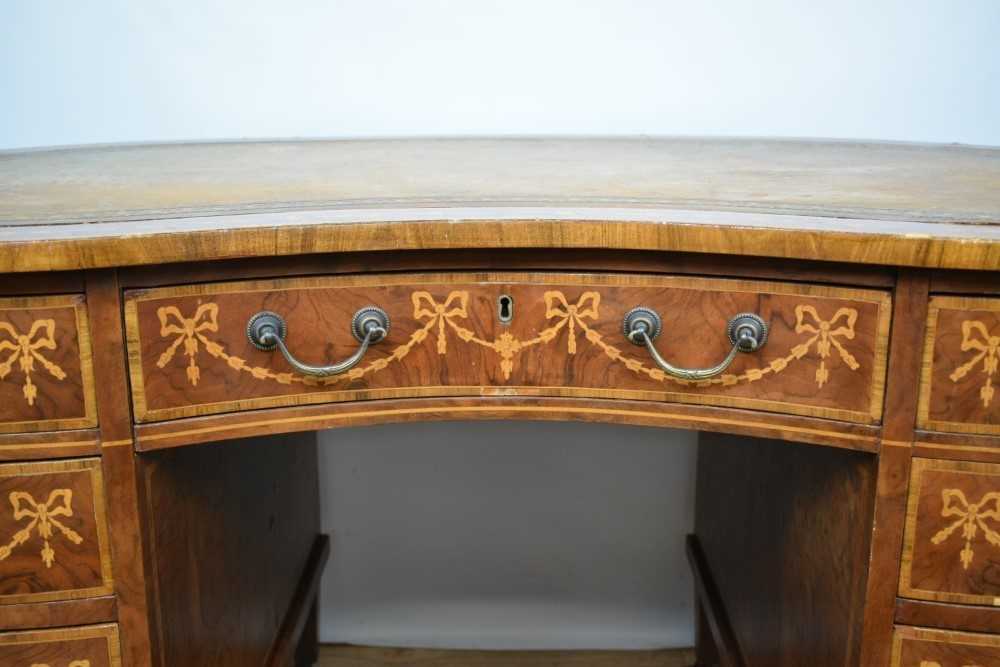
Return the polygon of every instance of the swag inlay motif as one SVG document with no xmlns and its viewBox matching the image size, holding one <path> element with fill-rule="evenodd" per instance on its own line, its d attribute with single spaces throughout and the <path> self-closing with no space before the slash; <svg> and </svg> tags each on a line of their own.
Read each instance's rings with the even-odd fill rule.
<svg viewBox="0 0 1000 667">
<path fill-rule="evenodd" d="M 74 517 L 72 506 L 73 489 L 56 489 L 51 491 L 46 503 L 38 503 L 28 492 L 16 491 L 10 493 L 9 499 L 13 509 L 14 521 L 30 520 L 28 524 L 16 532 L 8 544 L 0 546 L 0 561 L 7 559 L 15 549 L 28 541 L 36 528 L 39 536 L 43 541 L 43 547 L 39 554 L 47 568 L 51 568 L 55 560 L 55 551 L 49 543 L 57 531 L 74 544 L 81 544 L 84 538 L 60 521 L 57 517 Z"/>
<path fill-rule="evenodd" d="M 185 317 L 175 305 L 157 308 L 161 337 L 174 339 L 155 364 L 164 369 L 182 348 L 187 361 L 186 373 L 189 383 L 196 386 L 200 379 L 199 354 L 202 349 L 211 357 L 224 361 L 233 370 L 248 373 L 256 379 L 288 384 L 324 386 L 356 380 L 385 369 L 391 363 L 402 361 L 412 349 L 433 334 L 438 355 L 447 355 L 450 334 L 462 342 L 490 350 L 499 357 L 504 380 L 510 379 L 518 354 L 530 348 L 551 343 L 565 330 L 567 353 L 574 356 L 581 341 L 597 347 L 612 361 L 623 364 L 629 370 L 659 382 L 695 387 L 728 386 L 754 382 L 783 371 L 791 364 L 802 360 L 814 350 L 819 360 L 815 375 L 816 386 L 821 389 L 829 379 L 832 352 L 853 372 L 861 366 L 844 342 L 854 340 L 858 311 L 853 308 L 841 307 L 829 319 L 824 319 L 814 306 L 801 304 L 795 307 L 795 333 L 808 336 L 785 354 L 765 366 L 703 380 L 688 380 L 671 377 L 662 370 L 627 356 L 590 325 L 600 317 L 601 293 L 594 291 L 583 292 L 573 304 L 562 291 L 555 290 L 544 292 L 546 327 L 529 339 L 521 339 L 506 331 L 492 340 L 485 339 L 463 324 L 468 318 L 469 292 L 455 289 L 439 302 L 429 291 L 416 291 L 411 294 L 414 319 L 424 325 L 412 333 L 407 341 L 393 349 L 389 356 L 379 358 L 340 375 L 320 378 L 300 375 L 249 364 L 245 359 L 230 353 L 208 335 L 218 332 L 219 305 L 213 302 L 200 304 L 191 317 Z"/>
<path fill-rule="evenodd" d="M 952 381 L 957 383 L 968 375 L 976 365 L 982 362 L 981 372 L 985 377 L 979 391 L 979 395 L 984 407 L 989 407 L 995 394 L 995 388 L 993 384 L 993 377 L 997 372 L 1000 365 L 1000 335 L 992 335 L 983 322 L 974 320 L 967 320 L 962 322 L 962 340 L 960 348 L 962 352 L 974 352 L 969 360 L 956 368 L 949 376 Z"/>
<path fill-rule="evenodd" d="M 64 380 L 67 374 L 56 364 L 47 359 L 43 354 L 42 350 L 55 350 L 57 346 L 54 336 L 56 322 L 52 319 L 35 320 L 26 334 L 21 334 L 10 322 L 0 322 L 0 354 L 7 351 L 13 352 L 0 363 L 0 381 L 4 380 L 11 372 L 16 361 L 24 377 L 22 393 L 28 404 L 33 406 L 38 393 L 38 387 L 32 382 L 32 374 L 35 370 L 36 360 L 52 376 L 57 380 Z"/>
</svg>

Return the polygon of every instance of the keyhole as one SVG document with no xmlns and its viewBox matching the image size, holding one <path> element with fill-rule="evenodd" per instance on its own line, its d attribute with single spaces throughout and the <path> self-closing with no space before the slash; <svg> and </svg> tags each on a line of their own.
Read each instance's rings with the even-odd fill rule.
<svg viewBox="0 0 1000 667">
<path fill-rule="evenodd" d="M 498 299 L 498 318 L 501 323 L 510 323 L 513 317 L 513 299 L 510 295 L 503 294 Z"/>
</svg>

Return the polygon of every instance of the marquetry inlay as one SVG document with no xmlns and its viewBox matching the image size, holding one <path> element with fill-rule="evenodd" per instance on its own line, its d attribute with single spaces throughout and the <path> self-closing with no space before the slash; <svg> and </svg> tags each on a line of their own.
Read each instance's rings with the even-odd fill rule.
<svg viewBox="0 0 1000 667">
<path fill-rule="evenodd" d="M 984 407 L 989 407 L 995 394 L 993 379 L 1000 365 L 1000 355 L 997 350 L 1000 346 L 1000 335 L 992 335 L 982 321 L 967 320 L 962 323 L 962 339 L 960 348 L 962 352 L 972 352 L 971 358 L 956 368 L 949 376 L 952 382 L 958 382 L 963 378 L 976 366 L 982 361 L 980 380 L 979 394 Z"/>
<path fill-rule="evenodd" d="M 411 293 L 412 317 L 424 325 L 412 333 L 407 341 L 393 349 L 390 357 L 378 359 L 337 376 L 315 378 L 248 364 L 246 360 L 230 353 L 207 334 L 219 331 L 219 304 L 211 302 L 202 303 L 190 317 L 185 317 L 176 305 L 157 308 L 161 337 L 173 338 L 169 346 L 158 358 L 156 364 L 160 368 L 167 367 L 182 346 L 187 359 L 186 376 L 191 385 L 197 385 L 201 377 L 197 354 L 202 348 L 212 357 L 222 360 L 232 369 L 248 373 L 257 380 L 272 380 L 282 384 L 331 385 L 352 381 L 384 369 L 392 362 L 400 362 L 433 332 L 437 354 L 448 355 L 448 332 L 462 342 L 493 351 L 500 359 L 500 367 L 505 380 L 509 380 L 518 354 L 532 347 L 551 343 L 565 331 L 567 355 L 577 354 L 578 331 L 587 342 L 599 348 L 610 361 L 624 364 L 627 369 L 657 381 L 686 386 L 727 386 L 759 380 L 782 372 L 791 364 L 807 357 L 814 348 L 819 361 L 815 374 L 816 385 L 821 389 L 831 376 L 827 361 L 834 349 L 850 371 L 859 370 L 860 364 L 844 343 L 854 338 L 858 310 L 841 307 L 828 319 L 823 319 L 815 306 L 798 304 L 795 308 L 795 332 L 809 336 L 766 366 L 748 369 L 739 374 L 725 374 L 706 380 L 688 380 L 670 376 L 660 369 L 628 356 L 587 323 L 600 319 L 601 292 L 585 290 L 571 303 L 563 291 L 551 290 L 544 293 L 546 326 L 529 338 L 519 338 L 506 331 L 491 339 L 485 338 L 461 323 L 468 318 L 469 291 L 452 291 L 442 298 L 423 290 Z"/>
<path fill-rule="evenodd" d="M 73 493 L 72 489 L 53 489 L 44 503 L 37 502 L 29 493 L 21 491 L 12 491 L 9 496 L 13 509 L 13 517 L 15 521 L 29 520 L 27 524 L 15 533 L 8 544 L 0 546 L 0 561 L 9 557 L 14 549 L 30 540 L 33 531 L 37 532 L 39 539 L 43 541 L 43 547 L 40 552 L 41 558 L 47 568 L 51 568 L 55 559 L 55 551 L 49 542 L 57 532 L 76 545 L 83 542 L 83 537 L 60 521 L 58 517 L 73 517 L 72 503 Z"/>
<path fill-rule="evenodd" d="M 34 405 L 38 392 L 38 387 L 32 383 L 32 376 L 36 360 L 55 380 L 65 380 L 66 374 L 62 368 L 45 357 L 43 351 L 56 349 L 57 345 L 54 337 L 55 323 L 53 319 L 34 320 L 27 333 L 20 333 L 11 322 L 0 321 L 0 352 L 13 351 L 7 358 L 0 363 L 0 382 L 10 374 L 16 360 L 23 375 L 22 394 L 29 405 Z"/>
</svg>

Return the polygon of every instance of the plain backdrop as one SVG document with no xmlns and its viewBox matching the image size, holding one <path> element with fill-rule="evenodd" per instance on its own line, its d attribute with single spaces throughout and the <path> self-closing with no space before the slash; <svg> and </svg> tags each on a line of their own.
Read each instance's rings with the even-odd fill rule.
<svg viewBox="0 0 1000 667">
<path fill-rule="evenodd" d="M 1000 144 L 1000 4 L 994 0 L 948 2 L 841 0 L 836 2 L 476 1 L 224 2 L 64 2 L 0 0 L 0 149 L 95 142 L 200 140 L 217 138 L 483 134 L 682 134 L 807 136 Z M 682 535 L 692 528 L 694 434 L 596 425 L 480 422 L 375 427 L 327 432 L 322 436 L 323 528 L 333 533 L 334 552 L 322 589 L 322 639 L 330 641 L 473 647 L 643 647 L 691 644 L 691 581 L 683 557 Z"/>
</svg>

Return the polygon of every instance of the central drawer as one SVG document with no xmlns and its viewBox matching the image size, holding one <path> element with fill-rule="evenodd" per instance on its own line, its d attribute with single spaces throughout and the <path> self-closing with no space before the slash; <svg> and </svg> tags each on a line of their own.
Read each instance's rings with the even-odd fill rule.
<svg viewBox="0 0 1000 667">
<path fill-rule="evenodd" d="M 432 396 L 552 396 L 668 401 L 754 409 L 875 424 L 881 418 L 891 297 L 883 291 L 789 283 L 633 274 L 591 274 L 453 273 L 318 277 L 176 286 L 126 292 L 125 314 L 132 388 L 137 421 L 144 422 L 268 407 L 339 401 Z M 276 350 L 259 350 L 248 337 L 248 321 L 262 310 L 279 315 L 284 324 L 286 345 L 292 355 L 311 365 L 330 364 L 351 356 L 360 346 L 351 326 L 356 313 L 370 305 L 383 310 L 390 320 L 387 336 L 370 347 L 358 365 L 339 375 L 316 377 L 299 372 Z M 645 346 L 628 341 L 623 328 L 625 316 L 639 306 L 655 312 L 662 322 L 654 346 L 674 366 L 701 368 L 715 366 L 733 350 L 729 322 L 740 313 L 756 313 L 767 326 L 767 342 L 758 350 L 737 354 L 728 369 L 709 379 L 678 379 L 660 369 Z"/>
</svg>

